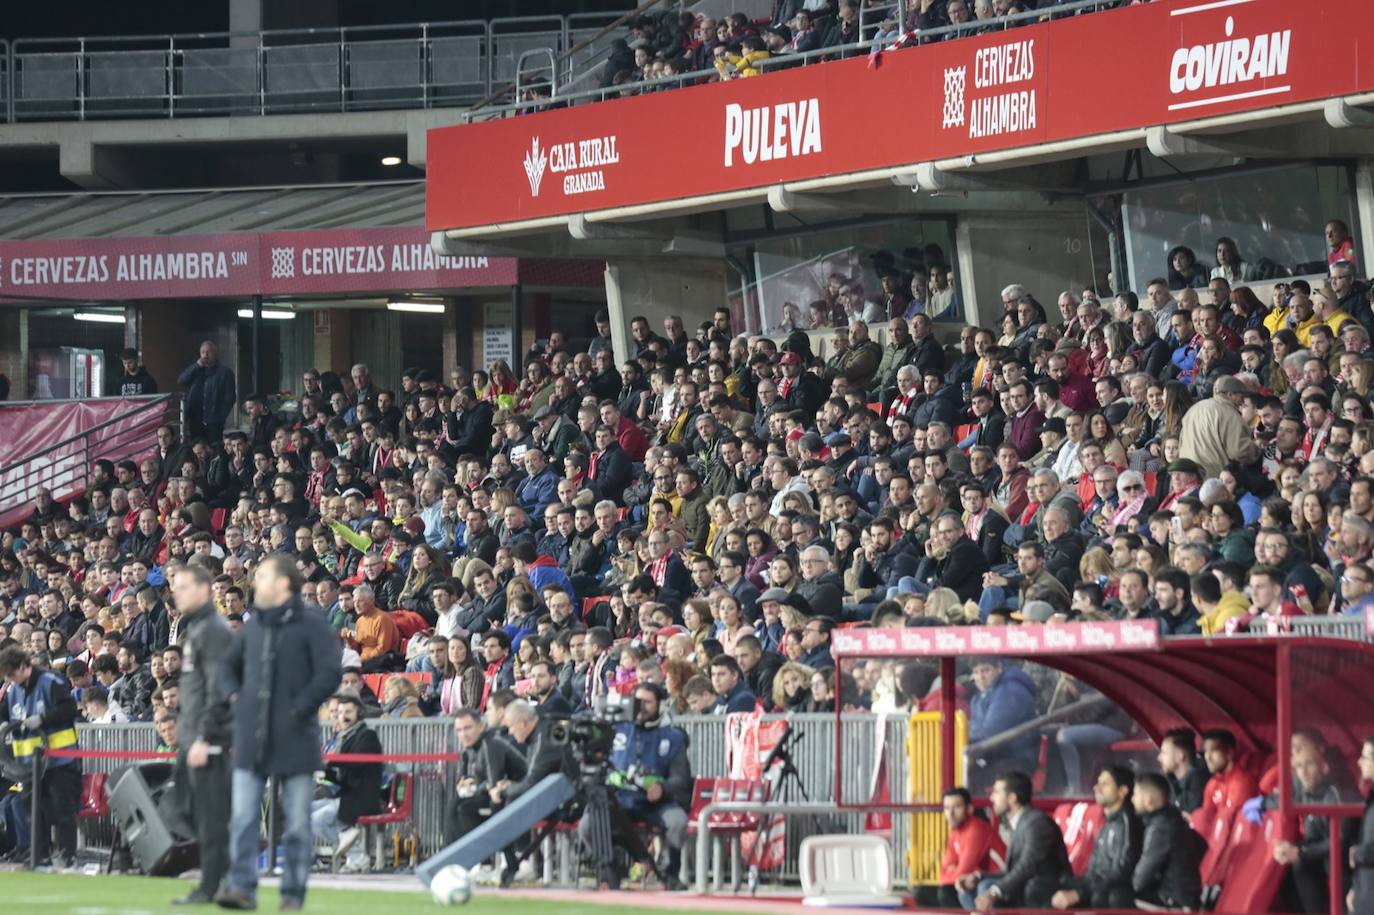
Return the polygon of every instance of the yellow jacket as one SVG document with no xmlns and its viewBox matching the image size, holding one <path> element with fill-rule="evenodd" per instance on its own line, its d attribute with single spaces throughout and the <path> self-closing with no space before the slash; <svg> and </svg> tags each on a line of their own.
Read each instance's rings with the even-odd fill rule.
<svg viewBox="0 0 1374 915">
<path fill-rule="evenodd" d="M 727 54 L 722 58 L 715 59 L 715 67 L 724 79 L 731 78 L 731 69 L 738 77 L 750 77 L 760 75 L 762 71 L 754 64 L 760 61 L 769 59 L 770 53 L 766 50 L 760 50 L 738 55 Z"/>
<path fill-rule="evenodd" d="M 1204 635 L 1209 635 L 1225 634 L 1226 621 L 1233 618 L 1243 618 L 1249 614 L 1249 604 L 1242 592 L 1225 592 L 1210 613 L 1203 614 L 1200 618 L 1199 623 Z"/>
</svg>

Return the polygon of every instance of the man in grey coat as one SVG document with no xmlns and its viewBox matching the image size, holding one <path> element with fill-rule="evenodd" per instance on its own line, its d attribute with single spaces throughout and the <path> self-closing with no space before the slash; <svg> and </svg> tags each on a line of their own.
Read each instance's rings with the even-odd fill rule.
<svg viewBox="0 0 1374 915">
<path fill-rule="evenodd" d="M 235 635 L 225 619 L 218 613 L 211 599 L 212 576 L 206 566 L 192 565 L 178 569 L 172 582 L 172 594 L 181 617 L 183 662 L 180 673 L 181 707 L 177 722 L 177 784 L 183 810 L 189 812 L 200 848 L 201 880 L 196 889 L 173 904 L 186 905 L 211 903 L 228 868 L 228 834 L 225 827 L 229 814 L 229 751 L 231 743 L 231 722 L 227 698 L 221 691 L 221 672 Z"/>
<path fill-rule="evenodd" d="M 226 909 L 256 909 L 257 861 L 265 780 L 275 776 L 282 784 L 285 829 L 283 839 L 285 859 L 279 900 L 281 911 L 298 911 L 303 903 L 313 850 L 310 817 L 314 789 L 313 772 L 322 768 L 319 744 L 318 709 L 337 689 L 341 680 L 341 649 L 336 635 L 319 609 L 301 600 L 302 575 L 290 556 L 278 553 L 265 557 L 254 575 L 255 605 L 252 617 L 232 644 L 221 679 L 223 692 L 234 699 L 234 756 L 232 813 L 230 819 L 230 869 L 215 902 Z"/>
</svg>

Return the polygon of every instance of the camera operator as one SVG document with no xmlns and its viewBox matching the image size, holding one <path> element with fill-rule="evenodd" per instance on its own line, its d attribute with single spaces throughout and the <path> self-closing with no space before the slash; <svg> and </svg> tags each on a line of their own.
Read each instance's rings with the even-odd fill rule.
<svg viewBox="0 0 1374 915">
<path fill-rule="evenodd" d="M 561 774 L 573 781 L 577 776 L 577 766 L 570 747 L 566 740 L 559 742 L 550 733 L 551 720 L 541 717 L 535 706 L 524 700 L 516 700 L 506 707 L 504 721 L 512 745 L 524 755 L 526 771 L 523 777 L 517 780 L 503 780 L 495 786 L 502 804 L 510 804 L 535 787 L 549 775 Z"/>
<path fill-rule="evenodd" d="M 611 771 L 607 784 L 616 790 L 615 797 L 621 817 L 630 820 L 628 824 L 616 823 L 616 835 L 626 834 L 633 823 L 648 824 L 662 829 L 668 858 L 661 869 L 666 888 L 671 890 L 682 889 L 679 873 L 688 824 L 687 812 L 693 782 L 687 750 L 687 734 L 666 720 L 665 692 L 658 684 L 641 684 L 635 689 L 636 711 L 634 722 L 617 725 L 614 746 L 610 759 Z"/>
<path fill-rule="evenodd" d="M 455 713 L 454 725 L 462 750 L 459 766 L 457 796 L 448 812 L 446 833 L 451 841 L 465 835 L 500 810 L 504 803 L 502 783 L 510 784 L 523 780 L 527 771 L 526 761 L 519 751 L 504 739 L 489 730 L 480 713 L 470 708 L 464 708 Z"/>
</svg>

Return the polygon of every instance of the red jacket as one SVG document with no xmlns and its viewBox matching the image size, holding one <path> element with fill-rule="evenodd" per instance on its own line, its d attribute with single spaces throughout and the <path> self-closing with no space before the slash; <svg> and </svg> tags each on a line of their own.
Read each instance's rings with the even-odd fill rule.
<svg viewBox="0 0 1374 915">
<path fill-rule="evenodd" d="M 988 873 L 1003 871 L 1005 863 L 1005 846 L 996 828 L 988 821 L 978 816 L 970 815 L 956 828 L 951 831 L 941 865 L 939 880 L 942 885 L 951 885 L 960 877 L 973 872 Z"/>
<path fill-rule="evenodd" d="M 649 447 L 649 442 L 644 432 L 633 422 L 628 417 L 622 416 L 616 433 L 619 444 L 629 457 L 632 462 L 642 462 Z"/>
<path fill-rule="evenodd" d="M 1205 837 L 1210 836 L 1211 826 L 1219 814 L 1225 811 L 1242 807 L 1245 802 L 1260 793 L 1256 780 L 1250 772 L 1233 763 L 1225 773 L 1212 775 L 1205 787 L 1203 806 L 1194 813 L 1191 822 L 1193 828 Z"/>
</svg>

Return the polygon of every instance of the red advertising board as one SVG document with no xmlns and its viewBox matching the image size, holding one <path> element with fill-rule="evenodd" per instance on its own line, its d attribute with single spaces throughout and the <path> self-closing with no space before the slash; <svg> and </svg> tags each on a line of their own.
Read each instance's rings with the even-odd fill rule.
<svg viewBox="0 0 1374 915">
<path fill-rule="evenodd" d="M 84 491 L 90 464 L 103 457 L 113 461 L 133 459 L 153 449 L 155 429 L 163 422 L 162 410 L 136 408 L 147 403 L 119 398 L 103 398 L 78 401 L 56 401 L 0 406 L 0 476 L 0 529 L 14 526 L 31 513 L 38 488 L 47 487 L 59 501 Z M 16 464 L 11 463 L 68 439 L 74 440 L 39 459 Z M 100 440 L 92 443 L 90 453 L 78 435 L 109 421 L 114 423 L 92 435 Z"/>
<path fill-rule="evenodd" d="M 436 230 L 482 226 L 712 194 L 860 171 L 895 167 L 1374 90 L 1374 68 L 1359 64 L 1374 58 L 1374 4 L 1326 0 L 1165 0 L 886 53 L 875 61 L 864 56 L 737 80 L 428 131 L 427 227 Z"/>
<path fill-rule="evenodd" d="M 600 264 L 594 261 L 473 257 L 441 257 L 433 251 L 427 231 L 415 227 L 208 235 L 0 241 L 0 299 L 114 300 L 264 295 L 274 296 L 449 289 L 515 285 L 526 272 L 542 285 L 601 283 Z"/>
<path fill-rule="evenodd" d="M 837 657 L 882 657 L 1004 655 L 1016 656 L 1115 651 L 1150 651 L 1162 647 L 1159 624 L 1151 619 L 1094 623 L 1074 623 L 1059 625 L 926 627 L 896 629 L 837 629 L 832 632 L 832 653 Z"/>
</svg>

